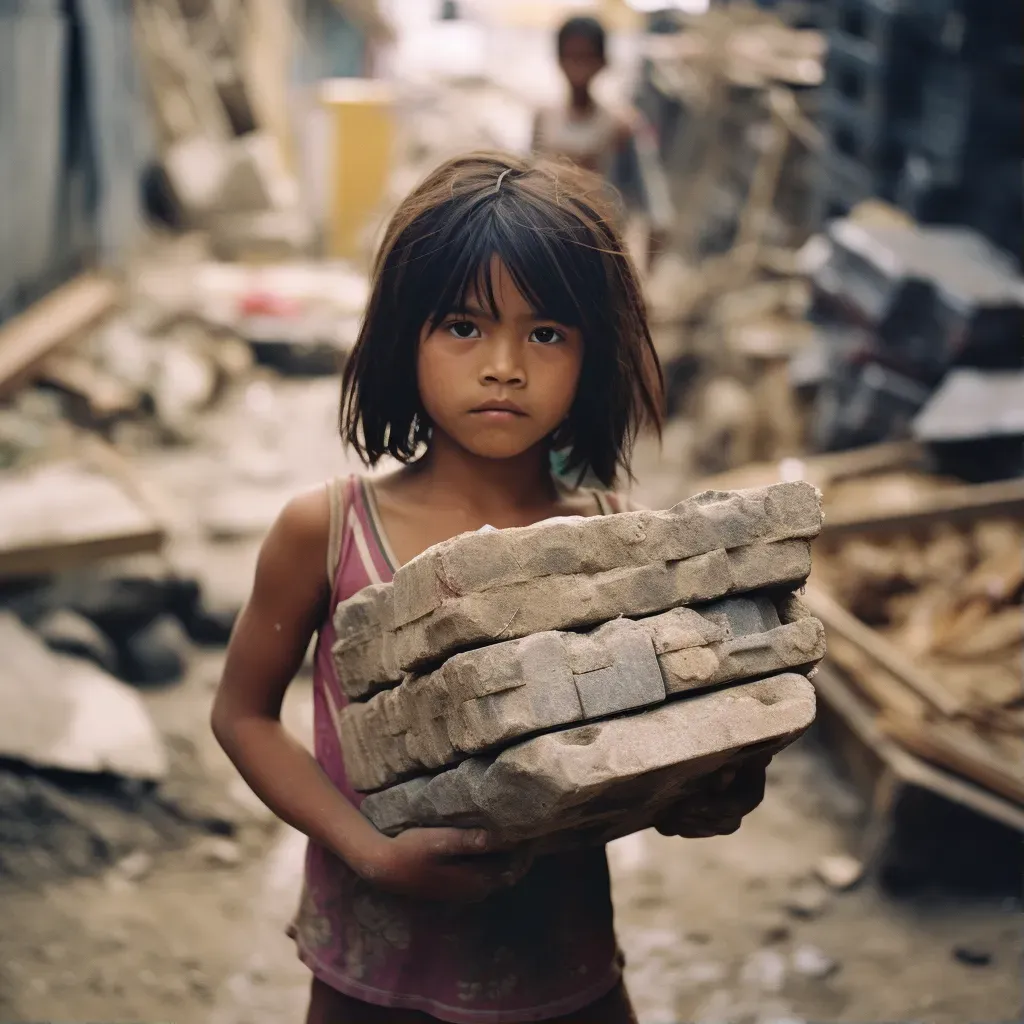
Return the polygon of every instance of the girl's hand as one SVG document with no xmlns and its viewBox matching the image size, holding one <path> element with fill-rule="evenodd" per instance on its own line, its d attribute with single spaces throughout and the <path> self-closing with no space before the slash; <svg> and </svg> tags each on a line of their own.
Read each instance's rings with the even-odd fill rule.
<svg viewBox="0 0 1024 1024">
<path fill-rule="evenodd" d="M 684 801 L 665 812 L 654 824 L 662 835 L 698 838 L 732 834 L 739 829 L 742 819 L 760 804 L 764 796 L 767 768 L 772 756 L 761 756 L 747 761 L 736 768 L 724 769 L 712 776 L 695 792 L 688 795 Z"/>
<path fill-rule="evenodd" d="M 425 900 L 452 902 L 479 902 L 498 889 L 510 887 L 520 880 L 530 867 L 533 858 L 524 847 L 513 851 L 500 848 L 489 834 L 480 830 L 449 828 L 420 828 L 407 830 L 394 839 L 383 837 L 356 868 L 364 879 L 390 892 Z"/>
</svg>

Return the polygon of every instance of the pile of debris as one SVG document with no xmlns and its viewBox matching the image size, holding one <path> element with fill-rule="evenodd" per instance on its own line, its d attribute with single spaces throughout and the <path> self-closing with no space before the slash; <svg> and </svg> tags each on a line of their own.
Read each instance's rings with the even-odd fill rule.
<svg viewBox="0 0 1024 1024">
<path fill-rule="evenodd" d="M 244 53 L 249 14 L 238 0 L 185 2 L 181 0 L 155 0 L 135 6 L 136 48 L 152 102 L 160 149 L 162 174 L 149 183 L 149 209 L 176 226 L 205 230 L 220 259 L 257 255 L 276 259 L 309 252 L 315 240 L 314 224 L 302 206 L 298 181 L 285 164 L 281 141 L 259 124 L 252 100 L 249 78 L 251 70 Z"/>
<path fill-rule="evenodd" d="M 668 376 L 670 413 L 686 415 L 695 424 L 694 473 L 714 473 L 753 460 L 793 455 L 803 449 L 802 426 L 789 384 L 788 361 L 808 343 L 811 333 L 804 319 L 811 299 L 799 252 L 815 228 L 810 192 L 820 138 L 813 122 L 816 92 L 823 76 L 824 39 L 817 31 L 791 29 L 767 12 L 733 6 L 684 20 L 680 33 L 651 37 L 650 86 L 677 114 L 661 121 L 665 162 L 679 193 L 673 197 L 679 212 L 672 253 L 656 263 L 648 288 L 655 341 Z"/>
<path fill-rule="evenodd" d="M 811 407 L 810 441 L 814 450 L 838 450 L 904 437 L 911 433 L 935 446 L 941 468 L 979 481 L 1024 473 L 1024 428 L 1019 411 L 1024 405 L 1024 358 L 1019 341 L 1024 330 L 1024 279 L 1011 259 L 968 228 L 921 227 L 877 203 L 829 226 L 813 271 L 814 299 L 810 314 L 815 340 L 795 361 L 795 383 Z"/>
<path fill-rule="evenodd" d="M 1024 805 L 1024 684 L 1021 679 L 1021 652 L 1024 647 L 1024 617 L 1019 606 L 1024 592 L 1024 532 L 1019 513 L 1024 504 L 1024 485 L 1003 485 L 1002 509 L 989 487 L 988 511 L 980 501 L 967 508 L 962 501 L 973 490 L 929 475 L 901 472 L 834 484 L 829 501 L 847 512 L 848 529 L 831 538 L 827 532 L 816 549 L 815 587 L 809 592 L 808 603 L 830 628 L 829 659 L 876 710 L 881 730 L 914 754 L 1015 803 Z M 873 525 L 870 517 L 889 504 L 895 490 L 908 505 L 946 504 L 926 521 Z M 865 510 L 860 529 L 852 528 L 853 508 Z"/>
<path fill-rule="evenodd" d="M 810 541 L 821 528 L 820 498 L 812 486 L 797 483 L 738 493 L 705 493 L 666 512 L 627 512 L 616 517 L 556 521 L 526 528 L 464 535 L 430 549 L 397 572 L 393 583 L 372 586 L 340 605 L 335 617 L 337 673 L 353 703 L 335 717 L 351 782 L 368 793 L 361 808 L 382 831 L 393 834 L 418 825 L 481 825 L 512 841 L 536 840 L 546 849 L 601 842 L 645 828 L 719 767 L 786 746 L 806 730 L 814 716 L 813 690 L 804 677 L 824 654 L 824 630 L 792 594 L 810 571 Z"/>
</svg>

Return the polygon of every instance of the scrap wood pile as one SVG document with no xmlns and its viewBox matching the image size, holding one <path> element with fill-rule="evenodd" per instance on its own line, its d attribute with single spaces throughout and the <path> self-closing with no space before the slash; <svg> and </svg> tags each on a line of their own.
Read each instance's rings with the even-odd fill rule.
<svg viewBox="0 0 1024 1024">
<path fill-rule="evenodd" d="M 815 550 L 815 575 L 805 600 L 829 628 L 829 659 L 876 710 L 883 731 L 914 754 L 1011 801 L 1024 805 L 1024 612 L 1020 606 L 1024 589 L 1024 481 L 968 487 L 926 475 L 901 472 L 835 483 L 828 491 L 827 506 L 846 522 L 833 536 L 826 529 Z M 906 508 L 930 504 L 942 512 L 902 523 L 896 514 L 887 525 L 885 508 L 894 498 Z M 957 511 L 976 512 L 986 494 L 992 511 L 958 519 Z"/>
<path fill-rule="evenodd" d="M 679 102 L 686 115 L 677 141 L 669 140 L 668 167 L 681 192 L 675 199 L 679 214 L 672 253 L 656 264 L 648 289 L 655 339 L 670 381 L 670 411 L 689 415 L 696 425 L 695 472 L 712 473 L 753 460 L 789 455 L 801 449 L 802 425 L 789 386 L 788 361 L 811 340 L 805 317 L 811 298 L 799 254 L 812 229 L 810 191 L 819 136 L 813 122 L 815 88 L 823 78 L 824 39 L 819 32 L 790 29 L 771 15 L 744 7 L 731 7 L 684 20 L 681 33 L 657 37 L 650 57 L 658 90 Z"/>
<path fill-rule="evenodd" d="M 352 785 L 367 794 L 361 809 L 383 832 L 394 834 L 416 825 L 483 825 L 510 840 L 535 840 L 545 849 L 600 842 L 647 827 L 676 799 L 700 791 L 701 780 L 723 766 L 789 744 L 814 718 L 813 690 L 805 676 L 824 654 L 824 629 L 794 595 L 810 571 L 810 542 L 822 525 L 819 494 L 810 484 L 790 483 L 747 492 L 701 494 L 665 512 L 634 512 L 605 517 L 560 519 L 525 528 L 466 534 L 430 549 L 397 571 L 393 582 L 368 587 L 336 610 L 334 659 L 350 704 L 342 709 L 330 703 Z"/>
</svg>

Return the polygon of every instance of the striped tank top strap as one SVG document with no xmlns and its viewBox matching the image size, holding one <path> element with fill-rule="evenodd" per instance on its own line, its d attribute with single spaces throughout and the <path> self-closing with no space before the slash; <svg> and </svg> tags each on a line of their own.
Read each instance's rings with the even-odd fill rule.
<svg viewBox="0 0 1024 1024">
<path fill-rule="evenodd" d="M 352 566 L 345 566 L 354 574 L 353 579 L 358 575 L 365 577 L 365 583 L 389 582 L 393 574 L 393 568 L 386 548 L 381 539 L 381 530 L 376 518 L 372 498 L 372 493 L 364 479 L 353 476 L 349 493 L 348 513 L 343 540 L 343 548 Z"/>
<path fill-rule="evenodd" d="M 595 489 L 593 492 L 602 516 L 616 513 L 619 509 L 613 495 L 603 491 Z"/>
<path fill-rule="evenodd" d="M 326 568 L 328 581 L 333 586 L 337 575 L 342 548 L 343 534 L 345 523 L 345 511 L 347 507 L 347 481 L 340 478 L 332 478 L 326 485 L 329 507 L 329 527 Z"/>
</svg>

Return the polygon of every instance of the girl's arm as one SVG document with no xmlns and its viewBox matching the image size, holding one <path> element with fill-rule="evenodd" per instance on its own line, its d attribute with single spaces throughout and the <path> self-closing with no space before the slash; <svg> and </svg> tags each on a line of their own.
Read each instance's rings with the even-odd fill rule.
<svg viewBox="0 0 1024 1024">
<path fill-rule="evenodd" d="M 340 857 L 361 876 L 391 890 L 425 898 L 477 899 L 510 880 L 508 858 L 477 858 L 470 863 L 445 860 L 453 856 L 485 853 L 492 849 L 488 835 L 477 830 L 415 829 L 393 840 L 383 836 L 332 784 L 311 754 L 282 727 L 280 713 L 285 691 L 300 666 L 312 636 L 326 615 L 330 597 L 326 574 L 329 510 L 324 490 L 295 498 L 282 513 L 265 540 L 259 556 L 253 591 L 237 622 L 229 644 L 222 678 L 214 703 L 211 722 L 214 734 L 247 783 L 276 815 Z"/>
</svg>

